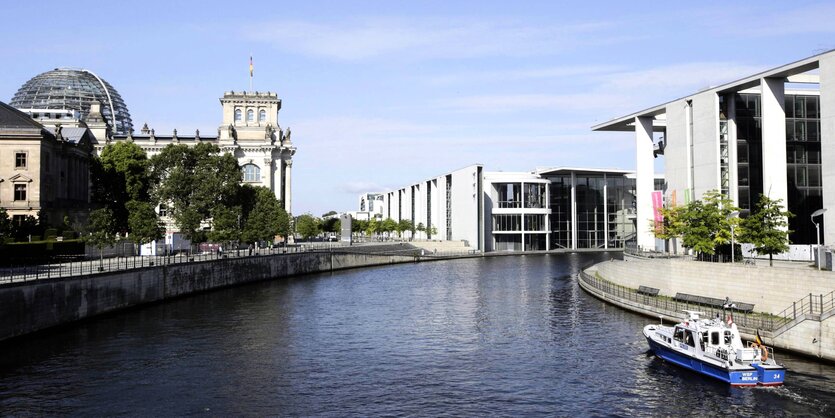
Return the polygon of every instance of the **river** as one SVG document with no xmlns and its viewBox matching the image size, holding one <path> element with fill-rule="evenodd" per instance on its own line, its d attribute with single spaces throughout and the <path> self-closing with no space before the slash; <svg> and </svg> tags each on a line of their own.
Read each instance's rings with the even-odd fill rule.
<svg viewBox="0 0 835 418">
<path fill-rule="evenodd" d="M 296 416 L 531 416 L 660 416 L 681 415 L 778 416 L 835 414 L 835 367 L 778 352 L 777 356 L 790 370 L 782 388 L 735 388 L 678 368 L 652 356 L 640 331 L 644 325 L 655 321 L 606 304 L 581 291 L 572 275 L 585 266 L 617 256 L 614 252 L 496 257 L 386 266 L 276 280 L 215 291 L 97 318 L 0 345 L 0 414 L 5 415 L 166 416 L 176 415 L 233 416 L 291 415 Z"/>
</svg>

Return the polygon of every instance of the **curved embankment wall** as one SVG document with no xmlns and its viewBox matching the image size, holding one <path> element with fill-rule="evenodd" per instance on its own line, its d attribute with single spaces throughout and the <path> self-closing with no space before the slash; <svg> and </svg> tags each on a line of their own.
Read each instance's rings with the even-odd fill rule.
<svg viewBox="0 0 835 418">
<path fill-rule="evenodd" d="M 410 256 L 340 253 L 310 252 L 304 253 L 249 257 L 167 265 L 78 277 L 49 279 L 0 286 L 0 341 L 63 324 L 122 309 L 178 297 L 198 292 L 251 282 L 309 273 L 416 261 L 416 257 Z"/>
<path fill-rule="evenodd" d="M 624 260 L 615 260 L 598 264 L 597 270 L 601 276 L 608 280 L 621 285 L 636 289 L 642 285 L 660 289 L 659 294 L 672 297 L 679 293 L 684 293 L 723 299 L 727 297 L 735 301 L 755 304 L 755 311 L 776 314 L 790 307 L 792 303 L 811 294 L 818 295 L 831 293 L 835 288 L 835 273 L 831 272 L 784 267 L 747 266 L 689 261 L 674 259 L 646 259 L 624 256 Z"/>
<path fill-rule="evenodd" d="M 812 294 L 817 295 L 830 293 L 835 287 L 835 273 L 793 268 L 765 267 L 748 267 L 665 259 L 642 259 L 630 257 L 623 261 L 615 260 L 600 263 L 588 269 L 589 274 L 597 274 L 608 281 L 635 289 L 642 285 L 660 289 L 659 294 L 672 297 L 678 292 L 718 298 L 729 297 L 733 300 L 755 304 L 755 311 L 777 314 L 792 306 L 793 302 Z M 766 343 L 775 347 L 835 362 L 835 312 L 830 311 L 817 315 L 806 315 L 785 327 L 779 334 L 763 333 L 767 338 Z M 666 319 L 681 318 L 683 314 L 679 312 L 670 312 L 617 297 L 588 286 L 582 286 L 585 290 L 605 301 L 635 312 L 654 317 L 664 315 Z M 741 330 L 746 338 L 753 339 L 755 330 Z"/>
</svg>

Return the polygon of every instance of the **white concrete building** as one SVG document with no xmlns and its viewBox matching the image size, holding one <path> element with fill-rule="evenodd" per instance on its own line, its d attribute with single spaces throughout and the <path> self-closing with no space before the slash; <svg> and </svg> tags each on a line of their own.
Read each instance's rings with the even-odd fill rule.
<svg viewBox="0 0 835 418">
<path fill-rule="evenodd" d="M 730 197 L 746 216 L 756 203 L 760 194 L 782 200 L 794 217 L 789 219 L 790 239 L 794 244 L 814 244 L 817 239 L 810 215 L 820 208 L 835 209 L 835 51 L 833 50 L 698 92 L 594 126 L 594 131 L 634 131 L 637 157 L 637 192 L 638 246 L 651 249 L 656 245 L 650 225 L 653 209 L 651 201 L 653 159 L 656 154 L 663 154 L 666 183 L 665 201 L 683 204 L 692 199 L 700 199 L 708 190 L 718 190 Z M 835 244 L 835 210 L 830 210 L 824 214 L 821 242 Z"/>
<path fill-rule="evenodd" d="M 473 165 L 446 174 L 383 193 L 383 208 L 382 219 L 390 218 L 396 221 L 407 218 L 414 224 L 435 227 L 424 234 L 418 233 L 417 239 L 465 240 L 469 246 L 484 251 L 523 251 L 592 248 L 600 249 L 619 248 L 635 237 L 634 172 L 619 170 L 568 168 L 543 169 L 530 172 L 484 172 L 482 165 Z"/>
</svg>

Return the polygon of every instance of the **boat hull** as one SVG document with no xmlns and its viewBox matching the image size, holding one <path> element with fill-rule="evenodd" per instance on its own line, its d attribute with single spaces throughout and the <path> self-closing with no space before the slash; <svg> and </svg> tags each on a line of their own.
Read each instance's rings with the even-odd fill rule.
<svg viewBox="0 0 835 418">
<path fill-rule="evenodd" d="M 760 374 L 757 369 L 753 367 L 742 369 L 729 369 L 725 367 L 721 367 L 677 351 L 663 344 L 658 343 L 648 336 L 646 336 L 650 348 L 658 357 L 682 367 L 725 382 L 733 386 L 757 386 L 760 382 Z M 782 379 L 779 383 L 771 383 L 774 385 L 782 384 Z M 780 373 L 782 377 L 786 373 Z"/>
</svg>

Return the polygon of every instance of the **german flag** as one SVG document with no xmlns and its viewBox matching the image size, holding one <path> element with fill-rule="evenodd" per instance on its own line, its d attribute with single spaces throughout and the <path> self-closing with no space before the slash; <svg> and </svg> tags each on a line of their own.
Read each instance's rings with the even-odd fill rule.
<svg viewBox="0 0 835 418">
<path fill-rule="evenodd" d="M 757 330 L 756 333 L 756 343 L 759 345 L 764 345 L 759 333 L 759 330 Z"/>
<path fill-rule="evenodd" d="M 250 56 L 249 69 L 250 73 L 250 77 L 252 77 L 254 72 L 253 61 L 252 56 Z"/>
</svg>

